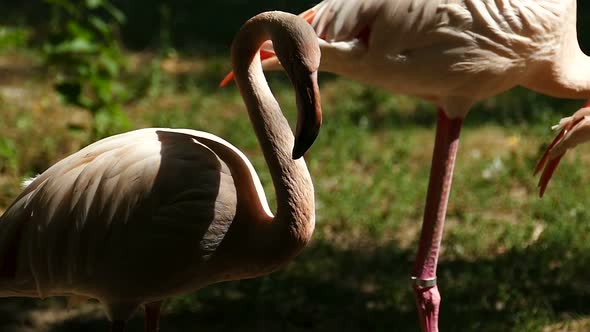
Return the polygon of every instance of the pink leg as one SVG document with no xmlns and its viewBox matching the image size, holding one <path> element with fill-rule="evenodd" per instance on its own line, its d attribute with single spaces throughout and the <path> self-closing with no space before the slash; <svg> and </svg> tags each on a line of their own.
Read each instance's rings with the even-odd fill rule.
<svg viewBox="0 0 590 332">
<path fill-rule="evenodd" d="M 158 301 L 159 302 L 153 302 L 145 305 L 145 332 L 158 332 L 159 330 L 160 311 L 162 302 Z"/>
<path fill-rule="evenodd" d="M 413 285 L 421 326 L 423 332 L 438 332 L 438 320 L 441 297 L 436 284 L 436 270 L 451 184 L 456 155 L 458 148 L 462 119 L 449 119 L 442 109 L 438 109 L 436 136 L 424 216 L 418 252 L 414 265 L 412 278 L 414 282 Z"/>
<path fill-rule="evenodd" d="M 110 331 L 113 332 L 123 332 L 125 329 L 126 322 L 118 320 L 111 323 L 111 327 Z"/>
</svg>

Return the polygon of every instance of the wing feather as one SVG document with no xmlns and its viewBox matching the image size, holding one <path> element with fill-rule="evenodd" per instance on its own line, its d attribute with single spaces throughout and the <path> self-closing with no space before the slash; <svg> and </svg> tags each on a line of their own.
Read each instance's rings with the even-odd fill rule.
<svg viewBox="0 0 590 332">
<path fill-rule="evenodd" d="M 4 263 L 15 257 L 7 257 L 11 244 L 18 244 L 16 276 L 32 275 L 39 296 L 45 297 L 58 288 L 74 288 L 84 279 L 120 278 L 121 273 L 145 273 L 147 266 L 157 266 L 153 274 L 164 273 L 162 266 L 186 264 L 183 254 L 197 262 L 206 260 L 220 244 L 236 214 L 237 192 L 234 176 L 239 173 L 243 188 L 259 195 L 261 210 L 268 211 L 259 180 L 248 160 L 235 148 L 221 139 L 209 134 L 191 130 L 143 129 L 111 137 L 97 142 L 62 160 L 34 179 L 0 219 L 0 272 Z"/>
<path fill-rule="evenodd" d="M 319 36 L 329 42 L 348 41 L 358 37 L 362 30 L 371 25 L 374 19 L 382 7 L 383 1 L 370 0 L 368 1 L 353 1 L 331 0 L 324 0 L 310 10 L 315 11 L 315 16 L 312 25 Z"/>
</svg>

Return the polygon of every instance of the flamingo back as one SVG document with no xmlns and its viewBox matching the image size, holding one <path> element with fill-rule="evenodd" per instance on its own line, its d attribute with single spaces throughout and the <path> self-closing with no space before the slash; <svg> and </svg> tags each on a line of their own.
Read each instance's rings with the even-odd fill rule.
<svg viewBox="0 0 590 332">
<path fill-rule="evenodd" d="M 213 135 L 192 130 L 142 129 L 101 140 L 62 160 L 34 179 L 0 219 L 0 296 L 25 296 L 44 297 L 54 295 L 77 294 L 112 302 L 116 299 L 155 298 L 194 289 L 227 277 L 227 270 L 222 277 L 209 267 L 236 217 L 240 190 L 258 195 L 249 198 L 251 210 L 264 215 L 268 210 L 260 182 L 249 161 L 234 146 Z M 240 173 L 240 188 L 235 187 L 234 174 Z"/>
</svg>

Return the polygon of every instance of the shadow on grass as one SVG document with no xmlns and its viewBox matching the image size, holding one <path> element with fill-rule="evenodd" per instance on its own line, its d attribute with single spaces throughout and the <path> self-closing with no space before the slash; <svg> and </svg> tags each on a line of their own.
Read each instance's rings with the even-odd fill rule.
<svg viewBox="0 0 590 332">
<path fill-rule="evenodd" d="M 161 330 L 165 332 L 180 331 L 418 331 L 418 326 L 413 299 L 409 286 L 408 273 L 411 267 L 412 253 L 392 246 L 374 249 L 370 254 L 362 251 L 338 250 L 327 243 L 316 241 L 295 264 L 291 264 L 287 270 L 265 278 L 214 285 L 194 295 L 175 299 L 168 303 Z M 586 285 L 590 272 L 585 268 L 590 261 L 590 255 L 582 252 L 572 255 L 566 244 L 540 241 L 534 245 L 519 251 L 511 251 L 490 259 L 442 261 L 439 268 L 439 278 L 443 300 L 440 325 L 442 331 L 538 331 L 542 325 L 559 319 L 565 315 L 590 315 L 590 288 Z M 107 320 L 94 315 L 76 317 L 54 325 L 47 331 L 108 331 Z M 35 301 L 15 299 L 2 299 L 0 317 L 26 317 L 26 312 L 38 308 L 39 304 Z M 127 331 L 142 331 L 142 316 L 136 314 Z"/>
</svg>

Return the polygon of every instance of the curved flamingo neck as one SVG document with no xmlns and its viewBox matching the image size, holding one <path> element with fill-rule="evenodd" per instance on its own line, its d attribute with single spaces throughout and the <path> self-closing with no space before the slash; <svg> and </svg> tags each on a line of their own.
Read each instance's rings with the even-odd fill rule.
<svg viewBox="0 0 590 332">
<path fill-rule="evenodd" d="M 315 219 L 314 192 L 312 182 L 304 160 L 293 160 L 291 155 L 294 144 L 294 138 L 291 129 L 269 87 L 263 73 L 258 51 L 263 42 L 269 39 L 273 39 L 273 31 L 284 27 L 287 23 L 283 22 L 278 14 L 278 19 L 267 20 L 252 19 L 245 24 L 238 34 L 232 47 L 232 57 L 236 82 L 246 105 L 250 119 L 271 174 L 276 194 L 277 204 L 277 211 L 272 226 L 273 236 L 269 236 L 268 240 L 275 243 L 287 240 L 294 240 L 296 245 L 301 248 L 308 242 L 314 229 Z M 281 40 L 272 40 L 280 44 Z"/>
</svg>

